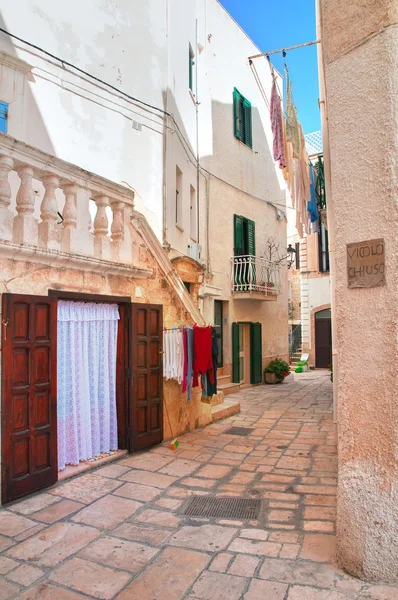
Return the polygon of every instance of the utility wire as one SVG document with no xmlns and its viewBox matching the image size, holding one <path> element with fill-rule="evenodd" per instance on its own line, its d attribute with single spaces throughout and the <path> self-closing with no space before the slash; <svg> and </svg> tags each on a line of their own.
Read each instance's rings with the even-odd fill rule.
<svg viewBox="0 0 398 600">
<path fill-rule="evenodd" d="M 183 143 L 186 153 L 190 152 L 194 158 L 194 162 L 188 157 L 191 163 L 196 167 L 198 163 L 195 155 L 173 115 L 163 109 L 139 99 L 127 93 L 122 90 L 69 62 L 20 37 L 13 34 L 5 29 L 0 27 L 0 31 L 10 37 L 19 41 L 53 59 L 61 63 L 62 67 L 67 66 L 97 82 L 104 85 L 118 94 L 125 97 L 129 100 L 155 110 L 171 119 L 175 125 L 178 136 Z M 286 211 L 287 205 L 272 202 L 254 195 L 232 184 L 204 168 L 199 164 L 200 170 L 240 192 L 253 198 L 264 202 L 277 209 L 281 208 Z"/>
</svg>

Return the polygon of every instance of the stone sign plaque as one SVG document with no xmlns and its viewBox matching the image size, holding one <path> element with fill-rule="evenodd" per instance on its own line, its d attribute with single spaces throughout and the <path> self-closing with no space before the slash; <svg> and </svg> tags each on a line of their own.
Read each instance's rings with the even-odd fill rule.
<svg viewBox="0 0 398 600">
<path fill-rule="evenodd" d="M 367 288 L 381 286 L 385 286 L 385 246 L 384 239 L 373 240 L 347 244 L 347 266 L 348 288 Z"/>
</svg>

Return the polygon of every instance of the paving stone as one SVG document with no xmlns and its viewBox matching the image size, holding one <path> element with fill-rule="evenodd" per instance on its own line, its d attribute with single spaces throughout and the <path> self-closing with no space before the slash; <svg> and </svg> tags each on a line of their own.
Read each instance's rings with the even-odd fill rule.
<svg viewBox="0 0 398 600">
<path fill-rule="evenodd" d="M 158 549 L 151 548 L 145 545 L 130 541 L 117 539 L 116 537 L 106 536 L 98 539 L 81 551 L 77 557 L 95 562 L 134 573 L 138 572 L 158 553 Z"/>
<path fill-rule="evenodd" d="M 127 473 L 130 469 L 130 467 L 124 465 L 118 464 L 111 464 L 101 468 L 96 471 L 96 474 L 101 476 L 115 479 L 121 477 Z"/>
<path fill-rule="evenodd" d="M 25 564 L 20 566 L 7 575 L 7 579 L 27 587 L 36 581 L 44 575 L 44 571 L 35 567 Z"/>
<path fill-rule="evenodd" d="M 364 600 L 370 598 L 373 600 L 397 600 L 398 596 L 398 591 L 397 587 L 393 587 L 382 585 L 371 585 L 366 591 L 363 596 Z"/>
<path fill-rule="evenodd" d="M 54 503 L 59 502 L 59 499 L 48 493 L 42 492 L 24 500 L 22 500 L 10 506 L 10 510 L 25 515 L 29 515 L 37 511 L 41 510 Z"/>
<path fill-rule="evenodd" d="M 284 600 L 286 596 L 286 593 L 288 586 L 284 584 L 253 579 L 250 584 L 249 590 L 247 592 L 244 596 L 244 600 Z M 303 598 L 300 600 L 308 600 Z"/>
<path fill-rule="evenodd" d="M 48 526 L 45 524 L 37 524 L 36 526 L 28 529 L 22 533 L 16 536 L 15 536 L 14 540 L 17 542 L 20 542 L 32 536 L 46 528 Z"/>
<path fill-rule="evenodd" d="M 50 491 L 51 494 L 67 498 L 85 504 L 91 503 L 110 492 L 114 490 L 121 485 L 121 481 L 117 481 L 94 474 L 87 474 L 80 477 L 77 477 L 67 481 L 59 485 Z"/>
<path fill-rule="evenodd" d="M 4 580 L 0 580 L 0 600 L 7 600 L 15 595 L 20 589 L 20 588 L 13 584 Z"/>
<path fill-rule="evenodd" d="M 110 494 L 84 508 L 71 518 L 75 523 L 82 523 L 103 529 L 111 529 L 125 520 L 143 506 L 141 503 Z"/>
<path fill-rule="evenodd" d="M 311 585 L 319 587 L 333 587 L 334 578 L 335 572 L 327 565 L 321 564 L 317 565 L 313 563 L 304 561 L 298 562 L 293 560 L 281 559 L 276 560 L 266 558 L 260 570 L 259 577 L 268 580 L 276 580 L 285 583 Z"/>
<path fill-rule="evenodd" d="M 268 539 L 269 534 L 266 530 L 259 529 L 255 528 L 257 529 L 244 529 L 240 531 L 239 536 L 240 537 L 255 540 L 259 540 L 264 541 Z"/>
<path fill-rule="evenodd" d="M 178 480 L 176 477 L 171 477 L 171 476 L 158 473 L 153 473 L 143 470 L 130 469 L 126 474 L 118 478 L 121 480 L 144 485 L 161 489 L 165 489 L 171 485 Z"/>
<path fill-rule="evenodd" d="M 304 513 L 304 519 L 309 520 L 327 520 L 331 521 L 335 520 L 336 516 L 336 509 L 333 507 L 311 507 L 313 506 L 305 508 Z"/>
<path fill-rule="evenodd" d="M 143 502 L 147 502 L 152 500 L 161 493 L 158 488 L 150 487 L 134 483 L 126 483 L 119 488 L 114 492 L 115 495 Z"/>
<path fill-rule="evenodd" d="M 229 568 L 228 573 L 245 577 L 253 577 L 256 570 L 260 562 L 260 559 L 253 556 L 249 556 L 241 554 L 236 556 L 233 562 Z"/>
<path fill-rule="evenodd" d="M 283 544 L 282 550 L 280 552 L 279 557 L 282 558 L 293 559 L 297 558 L 298 554 L 300 550 L 300 545 L 298 544 Z"/>
<path fill-rule="evenodd" d="M 294 511 L 282 510 L 270 510 L 267 516 L 270 521 L 274 521 L 281 522 L 281 523 L 286 522 L 290 523 L 294 521 L 295 517 L 296 516 Z"/>
<path fill-rule="evenodd" d="M 160 546 L 169 536 L 171 532 L 142 526 L 138 526 L 131 523 L 124 523 L 111 532 L 115 536 L 134 541 L 143 542 L 155 546 Z"/>
<path fill-rule="evenodd" d="M 128 458 L 123 460 L 118 463 L 119 465 L 126 466 L 131 468 L 140 469 L 153 472 L 157 471 L 176 459 L 172 456 L 168 457 L 158 455 L 151 453 L 147 452 L 140 455 L 134 455 Z"/>
<path fill-rule="evenodd" d="M 49 524 L 51 524 L 61 519 L 66 517 L 76 511 L 84 507 L 85 505 L 81 503 L 70 500 L 61 500 L 54 505 L 44 509 L 38 512 L 34 513 L 34 519 Z"/>
<path fill-rule="evenodd" d="M 233 554 L 223 553 L 218 553 L 214 558 L 209 567 L 209 570 L 224 573 L 227 571 L 228 566 L 233 558 Z"/>
<path fill-rule="evenodd" d="M 182 503 L 182 501 L 171 498 L 161 498 L 154 503 L 162 508 L 166 508 L 171 510 L 176 509 L 180 507 Z"/>
<path fill-rule="evenodd" d="M 1 555 L 0 560 L 0 575 L 3 575 L 7 573 L 19 565 L 19 563 L 11 559 Z"/>
<path fill-rule="evenodd" d="M 199 477 L 211 479 L 219 479 L 224 477 L 228 475 L 232 471 L 231 467 L 224 466 L 210 465 L 206 465 L 199 470 L 196 474 L 196 477 Z"/>
<path fill-rule="evenodd" d="M 306 495 L 304 500 L 306 505 L 311 506 L 336 506 L 337 500 L 335 496 L 312 495 L 308 495 L 307 497 Z"/>
<path fill-rule="evenodd" d="M 35 522 L 23 516 L 14 513 L 8 510 L 0 511 L 0 534 L 7 536 L 12 537 L 24 532 L 29 529 L 33 528 L 36 524 Z"/>
<path fill-rule="evenodd" d="M 18 596 L 18 600 L 85 600 L 87 597 L 69 590 L 63 589 L 47 582 L 43 582 L 26 591 Z"/>
<path fill-rule="evenodd" d="M 322 521 L 304 521 L 303 525 L 303 529 L 306 531 L 315 531 L 327 533 L 333 533 L 335 529 L 334 522 Z"/>
<path fill-rule="evenodd" d="M 299 557 L 303 559 L 307 559 L 316 562 L 330 562 L 334 559 L 336 551 L 336 539 L 334 535 L 311 534 L 304 535 L 304 540 Z"/>
<path fill-rule="evenodd" d="M 177 459 L 167 465 L 160 470 L 161 473 L 175 477 L 183 477 L 189 475 L 198 468 L 198 463 L 193 461 L 182 459 Z"/>
<path fill-rule="evenodd" d="M 50 580 L 65 586 L 71 587 L 75 590 L 105 600 L 109 600 L 126 585 L 130 578 L 129 574 L 98 565 L 95 563 L 76 558 L 72 558 L 61 566 L 50 575 Z"/>
<path fill-rule="evenodd" d="M 201 600 L 239 600 L 246 585 L 246 579 L 241 577 L 214 572 L 205 571 L 198 579 L 193 587 L 192 592 L 189 597 Z"/>
<path fill-rule="evenodd" d="M 235 552 L 247 554 L 251 554 L 261 556 L 268 556 L 277 557 L 281 549 L 281 544 L 271 542 L 251 540 L 249 539 L 237 538 L 232 542 L 228 548 L 229 552 Z"/>
<path fill-rule="evenodd" d="M 206 566 L 210 561 L 210 557 L 202 553 L 184 549 L 168 547 L 158 556 L 154 560 L 142 573 L 117 596 L 116 600 L 180 600 Z"/>
<path fill-rule="evenodd" d="M 184 526 L 170 538 L 169 543 L 170 545 L 212 552 L 218 552 L 226 548 L 238 530 L 234 528 L 225 527 L 214 525 L 203 525 L 198 527 L 188 526 Z"/>
<path fill-rule="evenodd" d="M 135 521 L 144 523 L 148 523 L 165 527 L 174 528 L 180 524 L 181 520 L 173 515 L 169 512 L 151 509 L 147 509 L 134 519 Z"/>
<path fill-rule="evenodd" d="M 42 532 L 28 539 L 7 551 L 7 555 L 12 558 L 28 561 L 40 567 L 54 567 L 64 560 L 84 547 L 100 535 L 100 531 L 94 528 L 72 523 L 61 523 L 54 524 Z"/>
<path fill-rule="evenodd" d="M 321 590 L 317 590 L 313 588 L 305 586 L 293 586 L 289 591 L 288 595 L 287 600 L 354 600 L 352 596 L 350 599 L 344 594 L 337 591 Z"/>
<path fill-rule="evenodd" d="M 0 536 L 0 552 L 2 552 L 8 548 L 9 548 L 14 545 L 15 542 L 14 542 L 10 539 L 1 535 Z"/>
</svg>

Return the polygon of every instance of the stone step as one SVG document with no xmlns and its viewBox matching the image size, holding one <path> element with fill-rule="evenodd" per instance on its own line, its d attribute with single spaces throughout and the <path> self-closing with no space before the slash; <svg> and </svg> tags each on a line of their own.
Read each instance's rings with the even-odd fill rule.
<svg viewBox="0 0 398 600">
<path fill-rule="evenodd" d="M 239 400 L 226 398 L 223 403 L 212 407 L 211 409 L 211 413 L 213 421 L 217 421 L 225 418 L 231 416 L 240 412 L 240 404 Z"/>
<path fill-rule="evenodd" d="M 217 372 L 217 383 L 223 384 L 232 382 L 231 381 L 231 376 L 229 375 L 223 375 L 219 376 Z"/>
<path fill-rule="evenodd" d="M 222 391 L 225 397 L 226 396 L 230 394 L 235 393 L 240 391 L 240 384 L 236 383 L 228 382 L 230 383 L 218 384 L 217 386 L 217 390 L 218 392 Z"/>
</svg>

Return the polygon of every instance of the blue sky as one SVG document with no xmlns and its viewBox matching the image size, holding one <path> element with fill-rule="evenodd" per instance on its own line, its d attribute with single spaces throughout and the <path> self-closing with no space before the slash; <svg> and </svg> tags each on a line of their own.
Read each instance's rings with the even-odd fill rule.
<svg viewBox="0 0 398 600">
<path fill-rule="evenodd" d="M 315 0 L 219 0 L 263 52 L 316 40 Z M 292 81 L 293 98 L 298 112 L 299 119 L 305 133 L 310 133 L 320 129 L 320 120 L 318 104 L 318 93 L 317 53 L 316 45 L 287 52 L 287 63 Z M 272 62 L 279 71 L 283 74 L 283 59 L 281 54 L 271 55 Z"/>
</svg>

